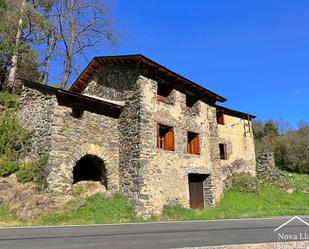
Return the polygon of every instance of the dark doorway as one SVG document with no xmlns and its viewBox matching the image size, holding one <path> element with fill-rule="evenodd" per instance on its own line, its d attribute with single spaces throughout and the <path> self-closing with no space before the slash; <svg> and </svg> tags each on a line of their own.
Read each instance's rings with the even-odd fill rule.
<svg viewBox="0 0 309 249">
<path fill-rule="evenodd" d="M 99 181 L 107 188 L 106 170 L 104 162 L 102 159 L 94 155 L 86 155 L 80 159 L 76 164 L 76 165 L 73 170 L 73 183 L 76 183 L 80 181 Z"/>
<path fill-rule="evenodd" d="M 196 174 L 190 173 L 188 177 L 189 179 L 189 183 L 190 203 L 190 207 L 196 209 L 204 209 L 204 184 L 203 184 L 208 175 L 204 174 Z"/>
</svg>

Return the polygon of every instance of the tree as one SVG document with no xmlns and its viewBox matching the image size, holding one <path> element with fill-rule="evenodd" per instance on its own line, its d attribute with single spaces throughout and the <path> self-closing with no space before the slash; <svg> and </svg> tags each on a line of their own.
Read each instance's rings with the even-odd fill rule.
<svg viewBox="0 0 309 249">
<path fill-rule="evenodd" d="M 1 21 L 0 30 L 0 53 L 10 58 L 9 61 L 9 66 L 7 67 L 8 75 L 8 89 L 11 93 L 14 89 L 18 70 L 18 65 L 21 65 L 18 60 L 22 53 L 27 53 L 27 50 L 31 49 L 31 45 L 34 45 L 42 39 L 42 32 L 48 25 L 48 23 L 41 12 L 47 11 L 51 6 L 52 0 L 2 0 L 2 4 L 0 5 L 2 16 L 0 17 Z"/>
<path fill-rule="evenodd" d="M 264 135 L 264 136 L 275 137 L 279 135 L 278 127 L 277 126 L 274 121 L 270 120 L 265 123 L 263 131 Z"/>
<path fill-rule="evenodd" d="M 61 88 L 66 88 L 71 74 L 74 69 L 73 62 L 77 55 L 86 58 L 86 50 L 91 47 L 94 48 L 102 45 L 106 42 L 113 45 L 117 44 L 117 34 L 113 31 L 112 20 L 110 16 L 111 10 L 107 5 L 107 1 L 89 0 L 58 0 L 55 9 L 57 20 L 57 30 L 59 34 L 60 49 L 63 53 L 64 59 L 64 71 L 61 84 Z"/>
<path fill-rule="evenodd" d="M 254 120 L 252 124 L 253 128 L 254 139 L 255 138 L 257 140 L 261 139 L 264 135 L 264 123 L 262 121 L 258 120 Z"/>
<path fill-rule="evenodd" d="M 288 132 L 292 130 L 292 126 L 288 120 L 287 120 L 280 114 L 278 118 L 274 121 L 278 129 L 279 133 L 280 134 L 282 135 L 287 133 Z"/>
<path fill-rule="evenodd" d="M 14 40 L 14 44 L 16 48 L 17 47 L 21 44 L 22 33 L 24 18 L 23 16 L 25 11 L 26 5 L 26 0 L 22 0 L 20 5 L 18 21 L 16 33 Z M 8 88 L 9 92 L 13 92 L 15 82 L 16 78 L 17 69 L 18 53 L 17 51 L 14 51 L 11 60 L 11 67 L 9 71 L 8 82 Z"/>
</svg>

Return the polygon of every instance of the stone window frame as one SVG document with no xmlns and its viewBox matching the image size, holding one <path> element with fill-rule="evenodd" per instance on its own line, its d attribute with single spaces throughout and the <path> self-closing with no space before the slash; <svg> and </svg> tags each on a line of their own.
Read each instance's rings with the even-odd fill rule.
<svg viewBox="0 0 309 249">
<path fill-rule="evenodd" d="M 157 85 L 156 98 L 158 102 L 162 102 L 166 104 L 173 105 L 175 101 L 175 90 L 171 84 L 169 83 L 164 82 L 160 81 L 157 81 Z"/>
<path fill-rule="evenodd" d="M 224 112 L 222 111 L 218 111 L 217 110 L 216 115 L 217 124 L 221 125 L 225 125 L 225 119 Z"/>
<path fill-rule="evenodd" d="M 191 94 L 186 93 L 185 96 L 186 106 L 189 111 L 193 111 L 192 110 L 196 105 L 198 101 L 198 98 L 195 96 Z"/>
<path fill-rule="evenodd" d="M 159 150 L 170 151 L 175 151 L 175 136 L 174 127 L 159 123 L 157 123 L 157 147 Z"/>
<path fill-rule="evenodd" d="M 220 160 L 228 160 L 227 145 L 226 143 L 219 143 L 219 154 Z"/>
</svg>

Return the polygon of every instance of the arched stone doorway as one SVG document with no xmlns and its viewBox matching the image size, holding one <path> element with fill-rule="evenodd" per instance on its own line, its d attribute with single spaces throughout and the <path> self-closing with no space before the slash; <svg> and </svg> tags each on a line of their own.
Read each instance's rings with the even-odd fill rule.
<svg viewBox="0 0 309 249">
<path fill-rule="evenodd" d="M 107 173 L 105 164 L 103 160 L 99 157 L 95 155 L 87 154 L 86 155 L 76 162 L 76 164 L 73 169 L 73 184 L 74 184 L 81 181 L 96 181 L 100 182 L 104 185 L 107 190 L 108 188 L 107 177 Z"/>
<path fill-rule="evenodd" d="M 119 191 L 119 172 L 118 167 L 119 163 L 117 154 L 110 150 L 102 146 L 86 143 L 77 147 L 73 152 L 74 153 L 70 152 L 65 161 L 62 162 L 58 167 L 55 162 L 47 178 L 48 186 L 48 191 L 53 194 L 66 194 L 72 191 L 73 183 L 82 178 L 74 176 L 74 169 L 78 170 L 79 167 L 75 168 L 77 164 L 83 165 L 87 167 L 89 160 L 91 164 L 99 164 L 100 160 L 104 162 L 105 174 L 100 173 L 105 177 L 105 183 L 108 188 L 108 191 L 112 193 Z M 80 175 L 81 172 L 76 172 Z M 55 158 L 55 155 L 52 156 Z"/>
</svg>

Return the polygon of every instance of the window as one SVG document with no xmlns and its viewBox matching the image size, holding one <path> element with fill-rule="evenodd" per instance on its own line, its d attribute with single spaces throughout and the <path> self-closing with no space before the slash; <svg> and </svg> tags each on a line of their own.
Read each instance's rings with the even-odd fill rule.
<svg viewBox="0 0 309 249">
<path fill-rule="evenodd" d="M 158 83 L 157 94 L 157 99 L 160 101 L 165 101 L 168 97 L 172 90 L 172 89 L 169 85 L 161 83 Z"/>
<path fill-rule="evenodd" d="M 225 124 L 224 117 L 224 113 L 221 111 L 217 111 L 217 123 L 221 125 L 224 125 Z"/>
<path fill-rule="evenodd" d="M 175 149 L 174 142 L 174 131 L 172 127 L 167 126 L 159 124 L 157 126 L 157 144 L 158 148 L 165 150 L 169 150 L 172 151 Z"/>
<path fill-rule="evenodd" d="M 74 118 L 81 119 L 83 114 L 83 109 L 82 109 L 79 107 L 72 107 L 72 112 L 71 114 Z"/>
<path fill-rule="evenodd" d="M 199 155 L 200 153 L 200 149 L 199 134 L 191 132 L 188 132 L 187 148 L 187 152 L 191 154 L 194 154 Z"/>
<path fill-rule="evenodd" d="M 197 100 L 194 96 L 187 94 L 186 95 L 186 106 L 190 109 L 194 106 L 197 101 Z"/>
<path fill-rule="evenodd" d="M 227 153 L 226 144 L 219 144 L 220 155 L 220 159 L 225 160 L 227 160 Z"/>
</svg>

